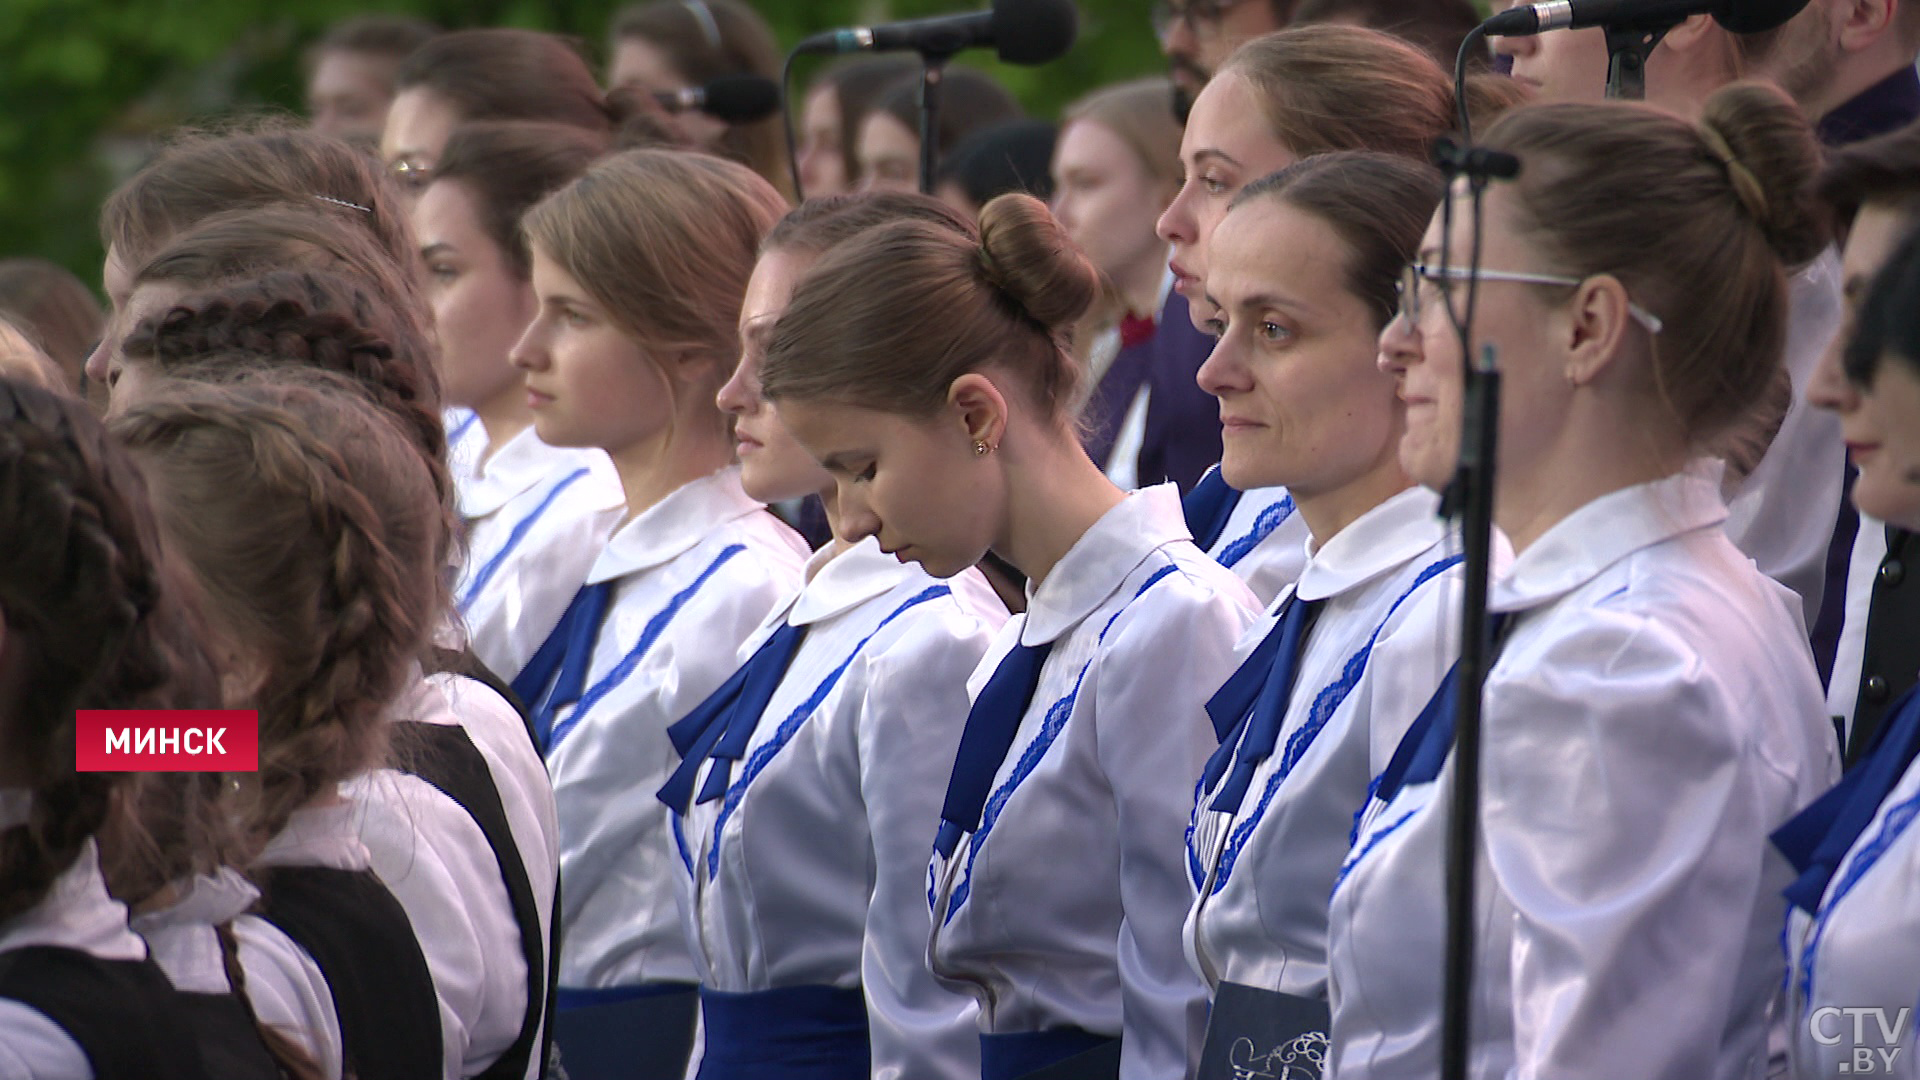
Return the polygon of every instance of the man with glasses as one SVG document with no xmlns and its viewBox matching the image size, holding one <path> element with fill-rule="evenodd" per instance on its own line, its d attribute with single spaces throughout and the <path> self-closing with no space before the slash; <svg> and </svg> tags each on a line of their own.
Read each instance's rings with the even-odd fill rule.
<svg viewBox="0 0 1920 1080">
<path fill-rule="evenodd" d="M 1153 7 L 1154 25 L 1174 83 L 1174 109 L 1183 124 L 1195 96 L 1227 57 L 1244 42 L 1287 26 L 1296 0 L 1158 0 Z"/>
</svg>

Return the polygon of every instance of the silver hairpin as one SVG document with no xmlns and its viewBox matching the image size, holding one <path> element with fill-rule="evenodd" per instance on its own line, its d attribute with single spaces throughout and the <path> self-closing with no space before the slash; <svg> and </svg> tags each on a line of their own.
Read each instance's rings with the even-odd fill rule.
<svg viewBox="0 0 1920 1080">
<path fill-rule="evenodd" d="M 710 48 L 717 52 L 722 49 L 722 40 L 720 31 L 713 13 L 704 0 L 682 0 L 683 4 L 695 17 L 700 24 L 704 36 Z"/>
<path fill-rule="evenodd" d="M 316 199 L 367 213 L 373 213 L 370 207 L 347 201 L 323 195 L 313 195 Z"/>
</svg>

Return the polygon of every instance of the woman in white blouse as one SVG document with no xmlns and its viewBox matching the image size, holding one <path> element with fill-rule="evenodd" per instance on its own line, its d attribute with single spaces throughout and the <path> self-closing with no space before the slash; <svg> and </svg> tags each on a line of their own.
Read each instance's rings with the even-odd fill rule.
<svg viewBox="0 0 1920 1080">
<path fill-rule="evenodd" d="M 1082 450 L 1068 413 L 1082 377 L 1063 339 L 1095 295 L 1097 276 L 1039 202 L 1017 194 L 994 200 L 982 212 L 979 238 L 923 222 L 895 222 L 832 249 L 798 287 L 767 348 L 761 385 L 791 432 L 835 479 L 838 525 L 847 540 L 874 536 L 882 550 L 950 578 L 993 550 L 1030 578 L 1028 611 L 1007 623 L 969 682 L 972 704 L 939 814 L 923 835 L 934 846 L 927 895 L 934 918 L 927 952 L 935 975 L 978 1000 L 983 1076 L 999 1080 L 1079 1056 L 1083 1074 L 1142 1078 L 1184 1074 L 1196 1062 L 1205 1014 L 1205 990 L 1181 957 L 1178 928 L 1187 905 L 1181 850 L 1192 781 L 1216 742 L 1199 709 L 1228 671 L 1232 644 L 1256 614 L 1252 597 L 1239 580 L 1191 543 L 1171 484 L 1128 495 L 1112 485 Z"/>
<path fill-rule="evenodd" d="M 512 681 L 558 621 L 621 515 L 621 485 L 604 450 L 551 447 L 536 434 L 522 373 L 509 362 L 509 353 L 538 304 L 530 280 L 530 256 L 518 222 L 528 208 L 575 177 L 607 149 L 607 139 L 579 128 L 533 123 L 481 123 L 456 128 L 411 212 L 438 340 L 444 395 L 449 408 L 471 410 L 478 439 L 452 438 L 452 460 L 466 547 L 453 598 L 473 652 L 499 679 Z"/>
<path fill-rule="evenodd" d="M 1326 991 L 1326 899 L 1347 850 L 1354 810 L 1365 801 L 1377 747 L 1393 747 L 1443 672 L 1461 562 L 1440 517 L 1438 496 L 1410 482 L 1397 456 L 1406 409 L 1377 361 L 1377 335 L 1394 315 L 1399 274 L 1415 251 L 1445 185 L 1434 168 L 1390 155 L 1342 152 L 1313 157 L 1241 189 L 1210 247 L 1206 285 L 1220 340 L 1198 378 L 1219 399 L 1226 437 L 1221 473 L 1236 488 L 1285 486 L 1311 532 L 1305 571 L 1237 645 L 1238 670 L 1206 707 L 1222 742 L 1198 783 L 1188 843 L 1190 878 L 1196 897 L 1185 928 L 1189 959 L 1220 1001 L 1234 995 L 1256 1010 L 1277 993 L 1324 1003 Z M 1210 1044 L 1252 1036 L 1262 1051 L 1298 1035 L 1228 1029 L 1216 1018 Z M 1413 708 L 1387 709 L 1372 688 L 1384 680 L 1413 700 Z"/>
<path fill-rule="evenodd" d="M 924 888 L 929 821 L 935 820 L 967 709 L 967 680 L 1008 613 L 977 569 L 938 582 L 916 564 L 894 559 L 870 537 L 832 540 L 809 560 L 806 585 L 773 612 L 738 654 L 743 668 L 674 730 L 684 761 L 660 794 L 675 812 L 683 911 L 702 984 L 702 1080 L 871 1076 L 895 1080 L 962 1080 L 979 1075 L 973 1000 L 936 983 L 924 963 L 929 924 Z M 761 355 L 796 284 L 826 250 L 872 227 L 915 218 L 963 233 L 968 226 L 936 200 L 902 193 L 816 200 L 787 217 L 766 240 L 741 313 L 742 360 L 718 400 L 734 418 L 742 485 L 755 498 L 770 501 L 823 493 L 832 519 L 833 481 L 792 439 L 757 388 Z"/>
<path fill-rule="evenodd" d="M 1920 909 L 1912 887 L 1920 862 L 1920 836 L 1911 827 L 1920 807 L 1920 770 L 1911 766 L 1920 747 L 1920 695 L 1910 693 L 1886 714 L 1869 754 L 1852 767 L 1843 781 L 1774 836 L 1800 875 L 1787 892 L 1788 1034 L 1794 1077 L 1810 1080 L 1848 1073 L 1920 1076 L 1915 1021 L 1920 1015 Z M 1920 324 L 1920 241 L 1910 231 L 1868 292 L 1854 341 L 1828 354 L 1808 391 L 1812 403 L 1838 413 L 1852 459 L 1859 470 L 1852 497 L 1863 514 L 1906 528 L 1920 528 Z"/>
<path fill-rule="evenodd" d="M 1777 89 L 1743 84 L 1714 95 L 1698 125 L 1637 105 L 1559 105 L 1515 110 L 1484 133 L 1485 145 L 1518 157 L 1521 176 L 1487 192 L 1473 346 L 1494 345 L 1504 380 L 1494 514 L 1516 555 L 1491 595 L 1500 647 L 1485 689 L 1485 753 L 1480 824 L 1470 1073 L 1491 1076 L 1697 1080 L 1756 1076 L 1766 1062 L 1769 1007 L 1780 988 L 1779 928 L 1787 869 L 1765 838 L 1831 780 L 1837 754 L 1793 596 L 1759 573 L 1725 536 L 1716 471 L 1694 458 L 1705 441 L 1739 421 L 1781 361 L 1789 299 L 1778 250 L 1801 242 L 1815 149 L 1804 119 Z M 1433 1076 L 1440 1055 L 1447 808 L 1451 799 L 1452 677 L 1446 679 L 1385 766 L 1331 898 L 1332 1071 L 1351 1079 Z M 1437 215 L 1403 286 L 1403 309 L 1381 338 L 1382 364 L 1398 376 L 1409 419 L 1401 456 L 1414 478 L 1435 489 L 1449 481 L 1458 456 L 1463 358 L 1447 309 L 1465 301 L 1471 200 L 1457 187 L 1450 236 Z"/>
<path fill-rule="evenodd" d="M 735 656 L 764 620 L 799 587 L 807 551 L 801 539 L 742 488 L 726 417 L 714 403 L 739 354 L 737 317 L 761 239 L 787 208 L 777 191 L 742 165 L 678 151 L 635 150 L 604 159 L 525 216 L 538 310 L 512 355 L 524 372 L 537 435 L 548 444 L 605 449 L 619 474 L 628 515 L 594 563 L 562 619 L 513 684 L 530 709 L 558 802 L 563 881 L 557 1036 L 572 1076 L 679 1076 L 691 1045 L 698 973 L 678 914 L 670 813 L 653 795 L 680 761 L 668 730 L 722 685 L 738 665 Z"/>
</svg>

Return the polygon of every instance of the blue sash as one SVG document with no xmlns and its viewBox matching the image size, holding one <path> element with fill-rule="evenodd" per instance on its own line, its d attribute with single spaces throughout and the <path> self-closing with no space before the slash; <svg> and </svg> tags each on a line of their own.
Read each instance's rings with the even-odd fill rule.
<svg viewBox="0 0 1920 1080">
<path fill-rule="evenodd" d="M 702 988 L 700 996 L 706 1039 L 697 1080 L 858 1080 L 871 1072 L 867 1009 L 861 990 L 809 985 L 735 994 Z"/>
</svg>

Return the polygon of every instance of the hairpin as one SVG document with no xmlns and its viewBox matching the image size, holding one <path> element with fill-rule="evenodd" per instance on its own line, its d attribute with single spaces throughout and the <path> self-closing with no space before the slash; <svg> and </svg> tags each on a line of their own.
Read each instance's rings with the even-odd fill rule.
<svg viewBox="0 0 1920 1080">
<path fill-rule="evenodd" d="M 314 195 L 313 197 L 319 200 L 357 210 L 366 213 L 372 213 L 371 208 L 363 205 L 323 195 Z"/>
</svg>

